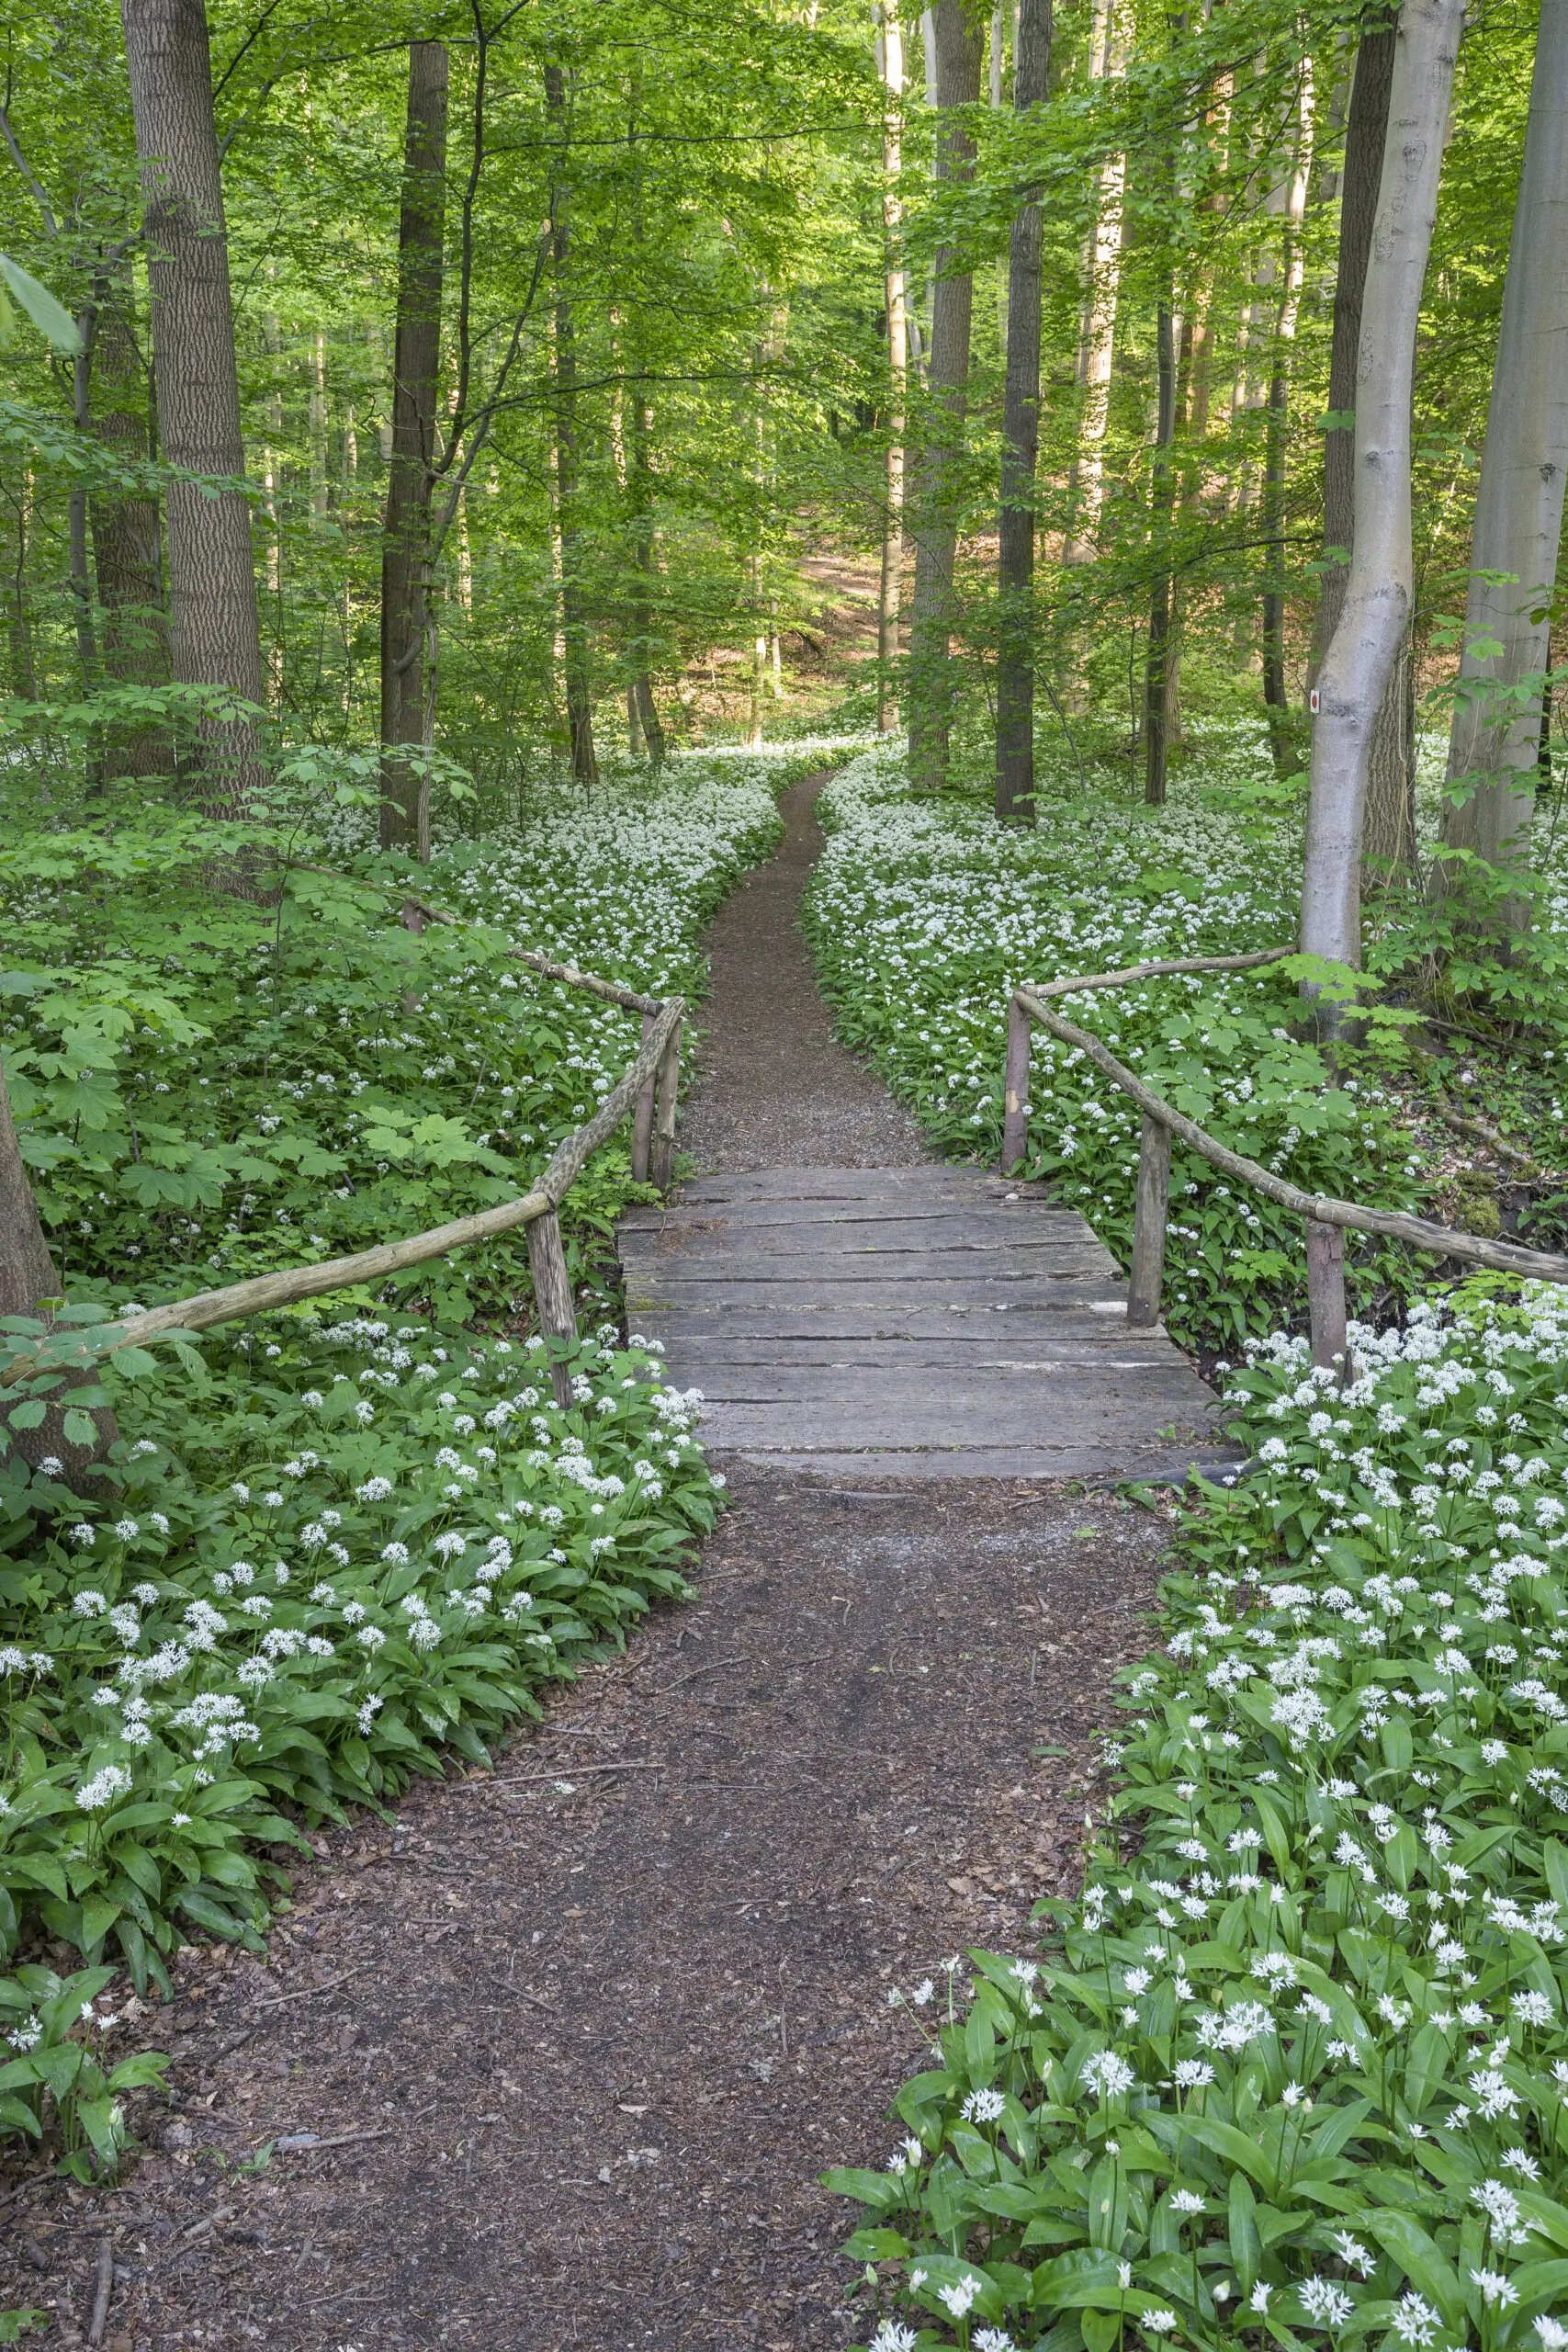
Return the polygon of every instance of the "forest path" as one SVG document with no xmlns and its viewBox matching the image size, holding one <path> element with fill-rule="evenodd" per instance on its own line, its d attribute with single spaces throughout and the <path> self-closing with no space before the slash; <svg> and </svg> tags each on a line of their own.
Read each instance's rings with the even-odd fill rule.
<svg viewBox="0 0 1568 2352">
<path fill-rule="evenodd" d="M 836 1040 L 798 922 L 801 895 L 823 841 L 814 812 L 820 776 L 784 795 L 785 836 L 779 854 L 731 896 L 710 931 L 713 984 L 680 1143 L 700 1171 L 664 1204 L 631 1210 L 618 1229 L 629 1326 L 663 1344 L 671 1379 L 705 1395 L 702 1434 L 712 1449 L 776 1468 L 840 1476 L 1089 1478 L 1183 1476 L 1196 1453 L 1212 1456 L 1213 1395 L 1163 1331 L 1126 1330 L 1126 1280 L 1083 1218 L 1036 1186 L 927 1159 L 915 1122 Z"/>
<path fill-rule="evenodd" d="M 0 2301 L 54 2307 L 47 2346 L 82 2344 L 103 2234 L 117 2250 L 107 2352 L 270 2346 L 310 2352 L 838 2352 L 870 2324 L 844 2311 L 846 2207 L 816 2184 L 824 2165 L 886 2163 L 892 2096 L 925 2061 L 924 2011 L 887 2005 L 969 1947 L 1028 1950 L 1032 1902 L 1076 1885 L 1083 1815 L 1099 1798 L 1090 1733 L 1108 1719 L 1110 1673 L 1142 1651 L 1168 1524 L 1119 1498 L 998 1477 L 891 1485 L 870 1471 L 840 1484 L 732 1457 L 732 1506 L 703 1549 L 695 1603 L 659 1611 L 611 1658 L 550 1696 L 545 1718 L 484 1776 L 411 1791 L 396 1819 L 320 1837 L 264 1962 L 218 1948 L 181 1955 L 178 2006 L 138 2028 L 174 2056 L 175 2111 L 141 2101 L 138 2127 L 152 2143 L 115 2194 L 74 2190 L 34 2171 L 0 2225 Z M 777 1094 L 774 1110 L 850 1162 L 863 1146 L 879 1175 L 928 1176 L 912 1125 L 831 1039 L 796 933 L 767 915 L 761 876 L 718 921 L 706 1072 L 684 1139 L 713 1136 L 739 1096 L 718 1083 L 724 1055 L 758 1070 L 753 1018 L 721 946 L 773 933 L 802 967 L 751 978 L 804 1024 L 766 1065 L 813 1099 Z"/>
</svg>

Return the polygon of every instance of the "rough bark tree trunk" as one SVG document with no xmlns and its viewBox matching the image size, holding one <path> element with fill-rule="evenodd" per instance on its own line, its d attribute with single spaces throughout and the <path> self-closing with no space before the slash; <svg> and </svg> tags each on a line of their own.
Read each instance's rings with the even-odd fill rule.
<svg viewBox="0 0 1568 2352">
<path fill-rule="evenodd" d="M 909 643 L 909 777 L 917 789 L 942 789 L 949 778 L 953 702 L 951 639 L 955 615 L 953 583 L 958 503 L 967 402 L 973 277 L 952 272 L 953 248 L 937 251 L 927 385 L 930 396 L 917 466 L 914 531 L 916 563 Z M 966 20 L 963 0 L 940 0 L 933 10 L 938 109 L 943 113 L 978 101 L 985 35 Z M 964 179 L 972 175 L 975 142 L 967 131 L 954 125 L 939 141 L 938 175 Z"/>
<path fill-rule="evenodd" d="M 1360 960 L 1360 857 L 1368 769 L 1374 722 L 1409 622 L 1413 585 L 1411 524 L 1411 402 L 1416 330 L 1435 215 L 1445 130 L 1463 19 L 1463 0 L 1405 0 L 1401 13 L 1375 226 L 1363 291 L 1363 329 L 1356 384 L 1355 479 L 1352 560 L 1341 613 L 1319 674 L 1303 865 L 1300 943 L 1303 951 L 1352 967 Z"/>
<path fill-rule="evenodd" d="M 426 652 L 429 620 L 428 550 L 438 395 L 443 280 L 447 103 L 450 62 L 444 42 L 411 42 L 400 239 L 391 436 L 382 558 L 381 651 L 382 846 L 410 849 L 423 862 L 430 854 L 428 772 L 422 753 L 426 738 Z"/>
<path fill-rule="evenodd" d="M 161 455 L 173 466 L 197 475 L 238 481 L 244 470 L 225 219 L 213 105 L 209 34 L 203 0 L 120 0 L 145 217 Z M 222 687 L 254 705 L 263 701 L 264 685 L 248 502 L 238 487 L 212 496 L 194 482 L 171 478 L 166 493 L 172 664 L 177 681 Z M 216 815 L 242 814 L 260 776 L 259 750 L 252 725 L 213 722 L 205 729 L 203 802 Z"/>
<path fill-rule="evenodd" d="M 1033 595 L 1035 477 L 1038 453 L 1041 338 L 1043 212 L 1034 191 L 1027 191 L 1012 222 L 1010 243 L 1005 385 L 998 531 L 998 616 L 995 812 L 999 820 L 1034 822 L 1033 695 L 1034 683 Z M 1020 0 L 1014 54 L 1014 107 L 1021 115 L 1043 102 L 1047 95 L 1052 32 L 1052 0 Z"/>
<path fill-rule="evenodd" d="M 29 1317 L 38 1314 L 41 1301 L 59 1298 L 63 1289 L 45 1238 L 14 1125 L 3 1070 L 0 1066 L 0 1315 Z M 62 1419 L 73 1401 L 70 1390 L 85 1385 L 79 1374 L 46 1398 L 45 1417 L 35 1427 L 21 1431 L 8 1429 L 0 1411 L 0 1461 L 16 1454 L 34 1467 L 51 1460 L 63 1482 L 81 1490 L 92 1485 L 95 1466 L 102 1462 L 118 1435 L 114 1414 L 105 1407 L 90 1408 L 96 1434 L 92 1443 L 81 1444 L 66 1439 Z"/>
<path fill-rule="evenodd" d="M 1496 865 L 1518 859 L 1533 812 L 1541 732 L 1541 689 L 1529 684 L 1549 667 L 1550 623 L 1568 475 L 1568 0 L 1542 0 L 1521 179 L 1516 207 L 1472 536 L 1461 684 L 1474 681 L 1478 691 L 1455 704 L 1448 765 L 1449 788 L 1472 780 L 1472 797 L 1445 814 L 1444 839 Z M 1510 920 L 1523 921 L 1525 907 L 1510 902 Z M 1477 650 L 1489 642 L 1503 649 L 1493 655 Z"/>
<path fill-rule="evenodd" d="M 907 284 L 902 254 L 901 143 L 904 62 L 902 28 L 894 6 L 886 6 L 879 16 L 878 58 L 885 92 L 882 209 L 885 254 L 885 310 L 887 328 L 889 409 L 878 608 L 878 733 L 896 732 L 899 715 L 892 691 L 892 673 L 899 653 L 899 621 L 902 598 L 906 411 L 908 348 Z"/>
<path fill-rule="evenodd" d="M 156 498 L 144 491 L 115 492 L 99 489 L 88 503 L 97 600 L 103 618 L 103 668 L 117 684 L 164 684 L 171 676 L 168 627 L 163 598 L 160 514 Z M 144 462 L 151 457 L 147 378 L 136 335 L 133 288 L 128 264 L 98 285 L 90 428 L 101 443 L 123 461 Z M 165 776 L 174 771 L 174 748 L 165 729 L 130 725 L 109 731 L 103 748 L 107 776 Z"/>
<path fill-rule="evenodd" d="M 1275 317 L 1265 420 L 1265 453 L 1262 495 L 1266 572 L 1261 602 L 1263 691 L 1276 771 L 1281 777 L 1292 772 L 1291 736 L 1287 713 L 1284 514 L 1289 415 L 1290 356 L 1294 342 L 1305 266 L 1302 238 L 1312 167 L 1313 94 L 1310 61 L 1303 61 L 1300 86 L 1300 107 L 1291 174 L 1271 191 L 1269 210 L 1284 222 L 1280 296 Z"/>
<path fill-rule="evenodd" d="M 575 316 L 569 287 L 571 243 L 569 219 L 569 190 L 559 179 L 552 191 L 552 255 L 555 272 L 554 345 L 556 476 L 561 560 L 561 631 L 564 651 L 564 679 L 572 773 L 581 782 L 592 783 L 598 778 L 592 726 L 589 632 L 582 580 L 584 547 L 579 514 L 579 464 Z M 563 157 L 568 137 L 565 74 L 559 65 L 547 62 L 544 71 L 547 107 Z"/>
</svg>

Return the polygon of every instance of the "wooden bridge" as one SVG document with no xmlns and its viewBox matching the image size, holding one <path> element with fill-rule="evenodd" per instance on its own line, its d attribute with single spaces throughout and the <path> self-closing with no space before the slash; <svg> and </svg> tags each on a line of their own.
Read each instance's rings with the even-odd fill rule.
<svg viewBox="0 0 1568 2352">
<path fill-rule="evenodd" d="M 1127 1330 L 1127 1281 L 1082 1218 L 1032 1187 L 969 1168 L 920 1164 L 871 1169 L 805 1167 L 707 1176 L 684 1185 L 669 1204 L 630 1211 L 619 1228 L 629 1329 L 663 1342 L 671 1378 L 705 1395 L 702 1433 L 710 1446 L 759 1464 L 841 1476 L 1070 1478 L 1181 1476 L 1193 1461 L 1214 1461 L 1213 1395 L 1162 1329 Z"/>
</svg>

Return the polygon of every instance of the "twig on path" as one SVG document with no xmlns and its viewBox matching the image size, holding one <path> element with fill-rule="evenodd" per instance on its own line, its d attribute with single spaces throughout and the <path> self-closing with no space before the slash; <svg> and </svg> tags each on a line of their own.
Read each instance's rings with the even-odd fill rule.
<svg viewBox="0 0 1568 2352">
<path fill-rule="evenodd" d="M 352 1978 L 362 1973 L 372 1964 L 367 1961 L 333 1978 L 317 1985 L 302 1987 L 290 1992 L 273 1996 L 267 1996 L 250 2005 L 263 2008 L 327 1993 L 348 1982 Z"/>
<path fill-rule="evenodd" d="M 662 1762 L 641 1759 L 627 1759 L 615 1763 L 562 1766 L 558 1770 L 516 1776 L 511 1782 L 498 1785 L 503 1794 L 507 1787 L 536 1783 L 555 1783 L 572 1774 L 579 1778 L 638 1770 L 664 1770 L 669 1768 Z"/>
<path fill-rule="evenodd" d="M 114 2265 L 112 2239 L 107 2235 L 101 2239 L 98 2252 L 94 2301 L 86 2339 L 88 2346 L 95 2347 L 100 2344 L 107 2321 L 113 2287 Z"/>
<path fill-rule="evenodd" d="M 503 1979 L 491 1974 L 488 1980 L 508 1993 L 549 2011 L 553 2009 L 553 2004 L 542 1996 L 537 1996 L 516 1984 L 509 1979 Z"/>
<path fill-rule="evenodd" d="M 756 1661 L 752 1654 L 742 1653 L 701 1666 L 648 1695 L 655 1699 L 663 1698 L 705 1673 L 716 1671 L 738 1663 Z"/>
<path fill-rule="evenodd" d="M 291 2154 L 322 2152 L 361 2143 L 378 2140 L 393 2135 L 394 2126 L 352 2132 L 322 2138 L 311 2132 L 287 2135 L 272 2143 L 275 2151 Z"/>
</svg>

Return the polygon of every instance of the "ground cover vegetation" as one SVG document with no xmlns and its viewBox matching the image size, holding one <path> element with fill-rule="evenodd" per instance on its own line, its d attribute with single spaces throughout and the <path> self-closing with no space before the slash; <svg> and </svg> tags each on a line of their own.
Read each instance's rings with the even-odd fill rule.
<svg viewBox="0 0 1568 2352">
<path fill-rule="evenodd" d="M 994 1155 L 1008 987 L 1144 956 L 1298 943 L 1290 974 L 1149 987 L 1071 1007 L 1199 1121 L 1299 1181 L 1387 1205 L 1432 1204 L 1426 1108 L 1501 1118 L 1529 1240 L 1558 1242 L 1564 887 L 1551 653 L 1568 436 L 1568 7 L 1259 0 L 1175 13 L 1134 0 L 911 11 L 786 0 L 714 10 L 246 8 L 236 0 L 78 0 L 15 16 L 0 100 L 0 489 L 6 937 L 0 1296 L 8 1359 L 141 1304 L 397 1236 L 514 1194 L 626 1067 L 633 1022 L 507 965 L 509 942 L 691 995 L 704 915 L 773 837 L 772 793 L 818 724 L 878 727 L 838 786 L 809 926 L 838 1016 L 951 1153 Z M 900 2108 L 911 2137 L 887 2176 L 856 2176 L 877 2350 L 1372 2335 L 1396 2346 L 1567 2341 L 1562 2049 L 1562 1295 L 1444 1287 L 1404 1252 L 1359 1249 L 1348 1377 L 1303 1359 L 1299 1238 L 1275 1212 L 1177 1156 L 1170 1323 L 1232 1375 L 1254 1467 L 1190 1518 L 1158 1653 L 1128 1687 L 1117 1816 L 1043 1960 L 982 1956 Z M 612 1143 L 567 1202 L 568 1269 L 593 1329 L 555 1403 L 514 1243 L 169 1352 L 122 1353 L 44 1410 L 8 1407 L 1 1871 L 2 2132 L 51 2131 L 83 2177 L 118 2159 L 127 2075 L 108 2061 L 106 1967 L 155 1986 L 186 1931 L 254 1940 L 303 1828 L 492 1742 L 573 1659 L 668 1591 L 719 1499 L 679 1399 L 615 1315 L 598 1264 L 629 1165 Z M 1072 1055 L 1038 1046 L 1031 1164 L 1127 1251 L 1132 1121 Z M 796 738 L 765 770 L 701 740 Z"/>
</svg>

